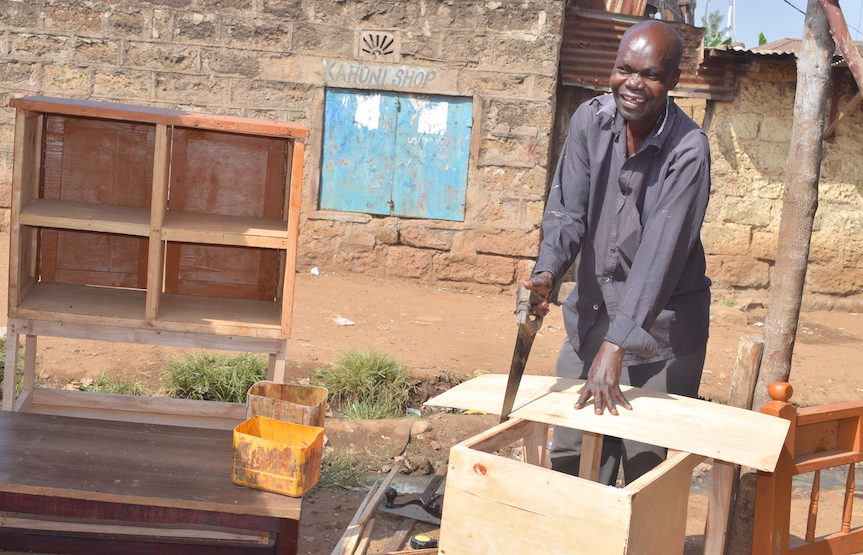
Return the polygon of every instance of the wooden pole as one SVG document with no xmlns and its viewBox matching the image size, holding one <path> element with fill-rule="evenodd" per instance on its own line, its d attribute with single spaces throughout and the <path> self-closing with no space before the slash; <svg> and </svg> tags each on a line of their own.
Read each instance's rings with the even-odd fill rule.
<svg viewBox="0 0 863 555">
<path fill-rule="evenodd" d="M 825 13 L 818 0 L 809 0 L 804 25 L 801 54 L 797 63 L 797 86 L 794 108 L 794 117 L 776 259 L 770 286 L 769 302 L 765 325 L 765 341 L 763 358 L 753 404 L 760 407 L 770 401 L 766 391 L 771 383 L 788 381 L 806 273 L 813 222 L 816 210 L 825 120 L 833 46 Z"/>
</svg>

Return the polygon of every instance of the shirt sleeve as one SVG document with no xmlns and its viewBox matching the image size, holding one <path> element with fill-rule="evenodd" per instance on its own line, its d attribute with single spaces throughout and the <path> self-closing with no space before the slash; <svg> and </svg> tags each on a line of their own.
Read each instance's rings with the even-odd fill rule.
<svg viewBox="0 0 863 555">
<path fill-rule="evenodd" d="M 564 144 L 551 186 L 542 223 L 543 237 L 540 247 L 540 253 L 534 268 L 534 274 L 544 271 L 552 272 L 556 283 L 563 274 L 572 264 L 579 251 L 584 234 L 589 193 L 590 174 L 588 152 L 586 146 L 585 130 L 590 127 L 591 111 L 589 104 L 581 106 L 571 118 L 567 138 Z"/>
<path fill-rule="evenodd" d="M 679 150 L 676 157 L 669 165 L 662 183 L 662 190 L 657 203 L 643 229 L 642 238 L 633 262 L 616 315 L 604 339 L 640 356 L 647 357 L 655 355 L 658 348 L 657 342 L 647 331 L 674 294 L 688 261 L 700 239 L 700 230 L 708 203 L 710 184 L 710 155 L 706 137 L 701 132 L 693 132 L 689 139 L 689 144 Z"/>
</svg>

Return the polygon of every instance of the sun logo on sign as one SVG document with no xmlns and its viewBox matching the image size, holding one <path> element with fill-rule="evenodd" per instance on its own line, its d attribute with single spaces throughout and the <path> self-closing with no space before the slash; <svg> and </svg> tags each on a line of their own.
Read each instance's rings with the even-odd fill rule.
<svg viewBox="0 0 863 555">
<path fill-rule="evenodd" d="M 394 37 L 386 33 L 376 32 L 367 32 L 362 38 L 362 44 L 361 48 L 363 52 L 375 56 L 388 55 L 394 53 L 393 44 L 395 41 Z"/>
</svg>

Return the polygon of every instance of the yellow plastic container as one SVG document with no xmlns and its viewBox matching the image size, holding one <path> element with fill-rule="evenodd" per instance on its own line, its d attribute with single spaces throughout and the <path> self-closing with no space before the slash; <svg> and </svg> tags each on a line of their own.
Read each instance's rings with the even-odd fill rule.
<svg viewBox="0 0 863 555">
<path fill-rule="evenodd" d="M 233 483 L 299 498 L 315 485 L 319 479 L 324 435 L 324 428 L 307 426 L 284 422 L 261 416 L 256 416 L 235 427 L 233 435 Z"/>
<path fill-rule="evenodd" d="M 259 415 L 291 423 L 320 427 L 324 426 L 328 389 L 321 387 L 284 384 L 263 380 L 252 385 L 247 394 L 247 404 L 246 419 Z"/>
</svg>

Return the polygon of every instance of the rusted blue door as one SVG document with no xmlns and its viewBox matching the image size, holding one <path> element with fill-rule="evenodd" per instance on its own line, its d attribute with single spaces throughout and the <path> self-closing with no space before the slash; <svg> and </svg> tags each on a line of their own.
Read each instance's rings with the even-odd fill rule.
<svg viewBox="0 0 863 555">
<path fill-rule="evenodd" d="M 463 221 L 470 134 L 472 123 L 472 101 L 464 98 L 328 89 L 326 97 L 320 207 L 325 209 Z"/>
</svg>

